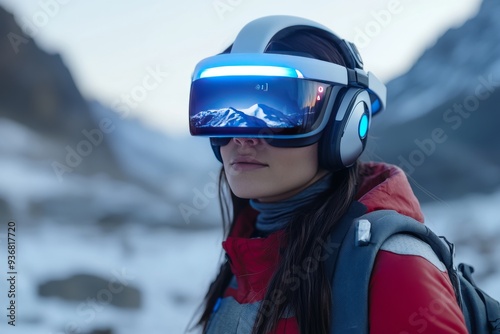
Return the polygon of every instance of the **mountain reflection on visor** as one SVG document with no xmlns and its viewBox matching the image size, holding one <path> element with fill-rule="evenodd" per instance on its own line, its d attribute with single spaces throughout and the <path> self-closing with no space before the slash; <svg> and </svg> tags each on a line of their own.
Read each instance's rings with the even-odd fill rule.
<svg viewBox="0 0 500 334">
<path fill-rule="evenodd" d="M 320 116 L 324 113 L 325 105 L 331 85 L 324 83 L 310 80 L 281 77 L 246 77 L 205 78 L 197 80 L 192 84 L 190 107 L 190 129 L 192 134 L 215 136 L 219 135 L 258 134 L 264 129 L 273 133 L 292 134 L 308 133 L 318 126 Z"/>
</svg>

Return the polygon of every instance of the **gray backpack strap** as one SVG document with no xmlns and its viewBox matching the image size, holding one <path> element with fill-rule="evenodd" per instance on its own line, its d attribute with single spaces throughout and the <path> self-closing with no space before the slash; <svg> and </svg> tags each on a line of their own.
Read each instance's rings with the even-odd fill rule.
<svg viewBox="0 0 500 334">
<path fill-rule="evenodd" d="M 433 233 L 423 224 L 411 218 L 390 210 L 381 210 L 369 213 L 349 221 L 343 220 L 340 224 L 350 224 L 337 257 L 334 269 L 332 284 L 332 309 L 331 334 L 339 334 L 369 333 L 369 286 L 372 268 L 377 254 L 383 243 L 391 236 L 398 233 L 412 234 L 429 243 L 433 250 L 440 249 L 443 254 L 450 253 L 448 247 Z M 446 267 L 452 266 L 452 255 L 443 260 Z M 337 228 L 331 234 L 336 234 Z"/>
</svg>

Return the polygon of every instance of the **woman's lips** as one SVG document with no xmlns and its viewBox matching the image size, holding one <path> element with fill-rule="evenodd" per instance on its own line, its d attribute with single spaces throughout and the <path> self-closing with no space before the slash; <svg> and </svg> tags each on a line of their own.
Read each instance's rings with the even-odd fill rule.
<svg viewBox="0 0 500 334">
<path fill-rule="evenodd" d="M 258 169 L 268 167 L 268 165 L 255 159 L 243 157 L 240 157 L 233 160 L 230 165 L 236 171 L 249 171 Z"/>
</svg>

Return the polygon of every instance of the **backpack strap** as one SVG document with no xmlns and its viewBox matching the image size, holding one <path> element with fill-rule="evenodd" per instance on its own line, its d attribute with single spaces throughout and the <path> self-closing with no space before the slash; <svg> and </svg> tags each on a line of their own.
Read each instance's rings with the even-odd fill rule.
<svg viewBox="0 0 500 334">
<path fill-rule="evenodd" d="M 460 280 L 461 293 L 464 301 L 464 307 L 462 307 L 467 324 L 470 333 L 487 333 L 500 334 L 500 303 L 494 299 L 477 286 L 472 277 L 474 270 L 472 266 L 463 263 L 459 263 L 458 270 L 461 275 Z"/>
<path fill-rule="evenodd" d="M 335 267 L 338 257 L 340 249 L 343 243 L 345 238 L 349 231 L 354 220 L 366 213 L 367 209 L 364 205 L 354 200 L 348 210 L 334 228 L 334 230 L 328 237 L 326 243 L 330 252 L 330 253 L 325 263 L 325 269 L 327 277 L 331 283 L 333 282 Z"/>
<path fill-rule="evenodd" d="M 403 233 L 413 235 L 421 239 L 430 245 L 433 250 L 439 254 L 449 254 L 440 258 L 448 269 L 453 266 L 453 257 L 447 245 L 423 224 L 411 218 L 390 210 L 379 210 L 358 217 L 353 220 L 342 219 L 332 233 L 331 240 L 343 240 L 337 257 L 328 259 L 327 270 L 333 270 L 333 282 L 340 282 L 332 285 L 332 300 L 331 333 L 356 334 L 369 332 L 369 287 L 371 272 L 377 253 L 384 242 L 391 236 L 398 233 Z M 454 288 L 459 280 L 455 276 Z M 345 234 L 342 239 L 335 234 Z M 339 303 L 339 301 L 346 301 L 350 303 Z M 349 225 L 347 229 L 344 224 Z"/>
</svg>

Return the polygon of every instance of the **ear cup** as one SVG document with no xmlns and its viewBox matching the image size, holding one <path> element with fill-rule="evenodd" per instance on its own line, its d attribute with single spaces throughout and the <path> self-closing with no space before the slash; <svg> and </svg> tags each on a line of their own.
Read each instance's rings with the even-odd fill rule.
<svg viewBox="0 0 500 334">
<path fill-rule="evenodd" d="M 366 90 L 355 88 L 347 88 L 338 94 L 334 107 L 337 111 L 335 117 L 331 116 L 329 122 L 324 130 L 318 146 L 319 163 L 321 167 L 334 171 L 351 166 L 359 157 L 365 148 L 368 131 L 371 119 L 370 102 L 370 97 Z"/>
</svg>

